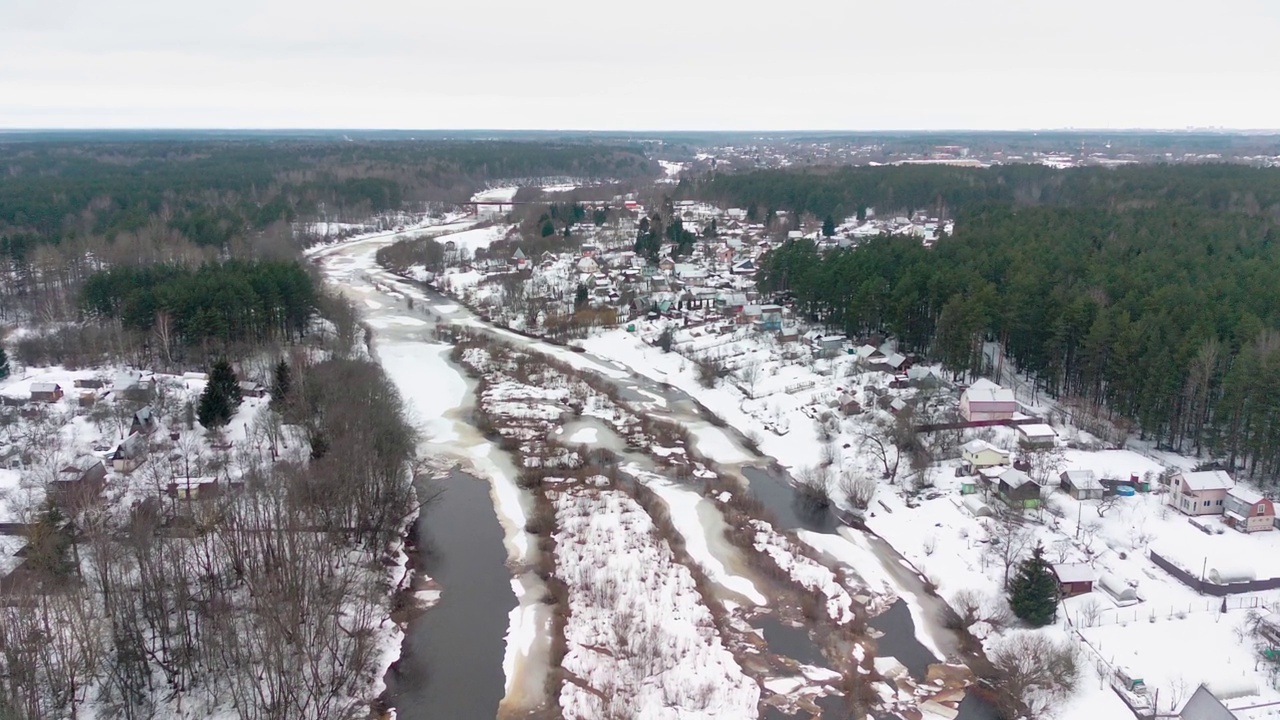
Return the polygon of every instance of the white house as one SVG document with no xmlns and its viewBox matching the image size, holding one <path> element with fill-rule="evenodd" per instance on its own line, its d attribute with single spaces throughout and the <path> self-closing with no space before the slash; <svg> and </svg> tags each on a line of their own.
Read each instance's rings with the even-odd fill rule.
<svg viewBox="0 0 1280 720">
<path fill-rule="evenodd" d="M 1026 425 L 1019 425 L 1017 429 L 1019 443 L 1027 447 L 1053 447 L 1056 443 L 1057 435 L 1051 426 L 1044 424 L 1030 424 Z"/>
<path fill-rule="evenodd" d="M 980 470 L 984 468 L 999 467 L 1006 467 L 1011 465 L 1011 454 L 1007 451 L 997 447 L 982 439 L 972 439 L 961 446 L 962 458 L 966 467 L 972 470 Z"/>
<path fill-rule="evenodd" d="M 962 393 L 960 401 L 960 411 L 965 420 L 972 422 L 1011 419 L 1017 410 L 1017 404 L 1012 390 L 1003 388 L 986 379 L 980 379 Z"/>
</svg>

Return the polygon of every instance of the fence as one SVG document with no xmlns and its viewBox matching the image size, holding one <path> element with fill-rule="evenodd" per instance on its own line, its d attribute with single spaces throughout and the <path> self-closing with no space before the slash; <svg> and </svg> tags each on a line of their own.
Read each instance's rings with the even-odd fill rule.
<svg viewBox="0 0 1280 720">
<path fill-rule="evenodd" d="M 1189 572 L 1153 551 L 1149 551 L 1150 558 L 1155 564 L 1185 584 L 1201 593 L 1217 597 L 1224 597 L 1230 595 L 1271 590 L 1280 588 L 1280 577 L 1224 584 L 1217 584 L 1193 575 Z"/>
<path fill-rule="evenodd" d="M 1013 426 L 1044 423 L 1042 419 L 1035 417 L 1028 418 L 970 421 L 960 421 L 943 423 L 916 425 L 915 431 L 925 433 L 946 430 L 1001 426 Z"/>
<path fill-rule="evenodd" d="M 1158 608 L 1149 605 L 1135 606 L 1126 608 L 1092 611 L 1088 609 L 1079 609 L 1066 615 L 1067 622 L 1075 628 L 1088 628 L 1135 622 L 1151 622 L 1161 619 L 1174 619 L 1190 614 L 1245 609 L 1267 609 L 1263 599 L 1256 597 L 1225 597 L 1221 599 L 1209 599 L 1197 600 L 1184 604 L 1165 606 Z"/>
</svg>

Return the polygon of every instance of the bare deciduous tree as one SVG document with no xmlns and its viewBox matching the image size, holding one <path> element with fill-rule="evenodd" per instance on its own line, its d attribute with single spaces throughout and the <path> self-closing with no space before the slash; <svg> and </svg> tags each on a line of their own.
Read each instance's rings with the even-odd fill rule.
<svg viewBox="0 0 1280 720">
<path fill-rule="evenodd" d="M 1012 511 L 1002 510 L 992 521 L 991 538 L 983 553 L 992 558 L 1003 568 L 1003 584 L 1008 585 L 1010 569 L 1021 560 L 1026 551 L 1034 544 L 1034 535 Z"/>
<path fill-rule="evenodd" d="M 874 496 L 877 486 L 875 479 L 864 475 L 854 473 L 849 471 L 841 472 L 839 487 L 850 504 L 857 509 L 866 509 Z"/>
<path fill-rule="evenodd" d="M 993 642 L 988 655 L 1004 690 L 1027 706 L 1033 716 L 1040 716 L 1075 688 L 1080 674 L 1078 649 L 1068 640 L 1054 640 L 1042 632 L 1025 631 L 1000 638 Z"/>
</svg>

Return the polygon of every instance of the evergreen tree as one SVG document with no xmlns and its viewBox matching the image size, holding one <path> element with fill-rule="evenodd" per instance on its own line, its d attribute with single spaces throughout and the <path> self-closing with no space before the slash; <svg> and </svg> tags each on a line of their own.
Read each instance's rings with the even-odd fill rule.
<svg viewBox="0 0 1280 720">
<path fill-rule="evenodd" d="M 200 424 L 207 429 L 224 426 L 228 423 L 238 408 L 242 400 L 240 389 L 233 370 L 227 360 L 218 360 L 214 365 L 210 373 L 208 384 L 200 397 L 197 415 Z"/>
<path fill-rule="evenodd" d="M 717 223 L 715 218 L 712 218 L 709 224 L 704 229 L 702 235 L 703 237 L 708 239 L 717 237 L 718 233 Z"/>
<path fill-rule="evenodd" d="M 278 409 L 287 401 L 289 393 L 292 387 L 292 373 L 291 368 L 287 361 L 282 359 L 274 368 L 271 392 L 271 404 Z"/>
<path fill-rule="evenodd" d="M 29 534 L 27 562 L 31 569 L 48 573 L 55 576 L 70 576 L 75 570 L 75 564 L 71 556 L 72 532 L 66 517 L 58 506 L 50 502 L 39 515 Z"/>
<path fill-rule="evenodd" d="M 554 224 L 549 218 L 542 223 L 540 232 L 542 237 L 547 237 L 553 235 L 555 232 Z"/>
<path fill-rule="evenodd" d="M 575 296 L 575 308 L 580 308 L 587 303 L 589 296 L 588 289 L 585 284 L 578 284 Z"/>
<path fill-rule="evenodd" d="M 1020 564 L 1017 575 L 1010 581 L 1009 592 L 1010 606 L 1017 617 L 1037 627 L 1047 625 L 1055 621 L 1059 596 L 1059 586 L 1050 566 L 1043 556 L 1043 546 L 1037 545 L 1031 556 Z"/>
<path fill-rule="evenodd" d="M 6 352 L 3 347 L 0 347 L 0 380 L 4 380 L 8 378 L 10 374 L 10 367 Z"/>
<path fill-rule="evenodd" d="M 829 238 L 835 235 L 835 223 L 833 218 L 831 215 L 827 215 L 824 220 L 822 226 L 822 235 Z"/>
</svg>

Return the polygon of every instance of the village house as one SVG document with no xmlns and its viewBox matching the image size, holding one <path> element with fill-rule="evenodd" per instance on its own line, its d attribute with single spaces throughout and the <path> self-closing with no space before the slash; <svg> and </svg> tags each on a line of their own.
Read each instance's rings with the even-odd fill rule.
<svg viewBox="0 0 1280 720">
<path fill-rule="evenodd" d="M 63 468 L 59 474 L 59 478 L 49 483 L 49 492 L 58 504 L 74 508 L 84 507 L 98 499 L 106 485 L 106 470 L 102 461 L 97 458 L 86 456 Z"/>
<path fill-rule="evenodd" d="M 1020 509 L 1028 509 L 1038 507 L 1040 503 L 1040 486 L 1025 473 L 1015 469 L 1007 469 L 998 476 L 997 495 L 1010 507 Z"/>
<path fill-rule="evenodd" d="M 986 379 L 979 379 L 963 392 L 960 401 L 960 412 L 965 421 L 974 422 L 1011 419 L 1018 410 L 1013 390 L 1005 389 Z"/>
<path fill-rule="evenodd" d="M 837 400 L 837 407 L 843 415 L 848 416 L 856 415 L 861 413 L 862 409 L 860 404 L 851 393 L 841 393 Z"/>
<path fill-rule="evenodd" d="M 146 461 L 147 449 L 146 436 L 142 434 L 132 434 L 118 445 L 111 457 L 113 469 L 117 472 L 124 473 L 131 473 Z"/>
<path fill-rule="evenodd" d="M 1168 503 L 1187 515 L 1195 516 L 1206 515 L 1220 515 L 1224 513 L 1227 494 L 1236 484 L 1226 471 L 1180 472 L 1171 479 L 1171 491 L 1168 496 Z"/>
<path fill-rule="evenodd" d="M 1236 486 L 1228 490 L 1224 503 L 1224 523 L 1242 532 L 1248 533 L 1273 530 L 1275 521 L 1275 510 L 1273 502 L 1255 491 L 1240 486 Z"/>
<path fill-rule="evenodd" d="M 765 332 L 777 332 L 782 329 L 783 315 L 783 308 L 778 305 L 762 305 L 760 308 L 760 329 Z"/>
<path fill-rule="evenodd" d="M 1280 613 L 1272 611 L 1267 611 L 1258 617 L 1257 628 L 1259 635 L 1273 647 L 1280 646 Z"/>
<path fill-rule="evenodd" d="M 90 379 L 78 379 L 74 380 L 73 384 L 75 388 L 84 389 L 91 389 L 95 390 L 102 389 L 106 384 L 104 380 L 95 378 Z"/>
<path fill-rule="evenodd" d="M 32 384 L 30 390 L 30 400 L 36 402 L 42 402 L 51 403 L 59 401 L 63 396 L 64 392 L 60 385 L 53 383 L 41 382 Z"/>
<path fill-rule="evenodd" d="M 1092 591 L 1096 576 L 1093 568 L 1085 564 L 1077 563 L 1059 563 L 1051 566 L 1058 583 L 1061 597 L 1066 598 L 1088 593 Z"/>
<path fill-rule="evenodd" d="M 0 468 L 11 470 L 22 470 L 24 466 L 21 450 L 15 445 L 4 445 L 0 447 Z"/>
<path fill-rule="evenodd" d="M 1053 428 L 1045 424 L 1030 424 L 1017 426 L 1018 442 L 1022 447 L 1031 448 L 1050 448 L 1055 446 L 1057 441 L 1057 435 Z"/>
<path fill-rule="evenodd" d="M 1201 683 L 1184 704 L 1176 717 L 1180 720 L 1241 720 L 1238 716 L 1226 707 L 1205 685 Z"/>
<path fill-rule="evenodd" d="M 805 334 L 805 339 L 813 348 L 817 357 L 830 358 L 835 357 L 839 354 L 847 339 L 842 335 L 825 334 L 819 331 L 811 331 Z"/>
<path fill-rule="evenodd" d="M 1089 470 L 1070 470 L 1060 473 L 1060 488 L 1074 499 L 1081 500 L 1101 499 L 1104 494 L 1104 487 L 1093 471 Z"/>
<path fill-rule="evenodd" d="M 179 478 L 169 482 L 166 488 L 166 493 L 169 497 L 181 500 L 204 500 L 220 496 L 224 488 L 216 477 L 201 477 L 199 478 Z"/>
<path fill-rule="evenodd" d="M 150 406 L 146 406 L 134 413 L 131 421 L 129 433 L 130 435 L 138 433 L 145 434 L 150 434 L 156 429 L 157 425 L 154 413 Z"/>
<path fill-rule="evenodd" d="M 1006 467 L 1011 465 L 1011 454 L 1007 451 L 997 447 L 984 440 L 976 439 L 967 442 L 961 446 L 963 465 L 967 471 L 972 472 L 991 467 Z"/>
<path fill-rule="evenodd" d="M 874 363 L 883 357 L 877 348 L 869 344 L 864 344 L 855 349 L 854 355 L 859 363 Z"/>
<path fill-rule="evenodd" d="M 238 384 L 242 397 L 247 398 L 251 397 L 258 398 L 262 398 L 266 396 L 267 392 L 267 388 L 259 383 L 248 381 L 240 381 Z"/>
<path fill-rule="evenodd" d="M 590 256 L 584 256 L 578 260 L 576 266 L 578 273 L 589 274 L 593 274 L 599 271 L 600 267 L 594 258 Z"/>
<path fill-rule="evenodd" d="M 526 255 L 521 248 L 517 248 L 510 259 L 510 264 L 517 269 L 523 269 L 530 263 Z"/>
</svg>

